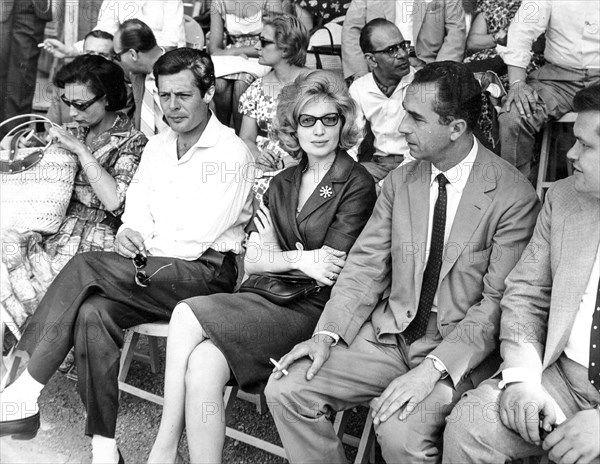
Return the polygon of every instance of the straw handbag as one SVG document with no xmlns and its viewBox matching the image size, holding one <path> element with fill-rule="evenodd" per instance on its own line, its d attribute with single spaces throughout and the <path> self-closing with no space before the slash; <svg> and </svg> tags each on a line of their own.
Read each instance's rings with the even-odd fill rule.
<svg viewBox="0 0 600 464">
<path fill-rule="evenodd" d="M 26 127 L 38 123 L 54 124 L 46 118 L 38 115 L 21 115 L 7 120 L 0 124 L 0 127 L 16 119 L 25 118 L 32 118 L 10 130 L 0 145 L 5 148 L 0 150 L 0 227 L 4 229 L 31 230 L 46 234 L 51 234 L 57 232 L 65 216 L 72 194 L 75 176 L 78 166 L 77 158 L 74 154 L 62 147 L 48 143 L 44 146 L 29 146 L 44 143 L 35 137 L 34 129 Z"/>
</svg>

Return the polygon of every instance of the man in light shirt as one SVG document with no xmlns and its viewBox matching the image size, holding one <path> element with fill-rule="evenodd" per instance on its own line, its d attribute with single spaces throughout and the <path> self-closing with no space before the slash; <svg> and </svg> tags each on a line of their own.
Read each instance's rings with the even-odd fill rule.
<svg viewBox="0 0 600 464">
<path fill-rule="evenodd" d="M 354 81 L 349 90 L 357 105 L 359 126 L 364 126 L 368 123 L 374 136 L 373 146 L 375 150 L 371 161 L 363 162 L 373 177 L 375 182 L 379 182 L 392 170 L 399 166 L 406 158 L 410 158 L 408 145 L 403 134 L 397 130 L 405 114 L 402 108 L 402 101 L 413 76 L 408 59 L 407 44 L 399 30 L 393 23 L 382 18 L 378 18 L 367 23 L 361 32 L 360 46 L 372 72 Z M 348 151 L 355 159 L 363 138 L 361 138 L 355 147 Z"/>
<path fill-rule="evenodd" d="M 443 460 L 450 463 L 515 461 L 549 452 L 550 462 L 597 462 L 600 454 L 600 289 L 600 85 L 595 85 L 576 93 L 573 103 L 577 116 L 574 128 L 576 142 L 567 155 L 574 168 L 574 175 L 557 182 L 549 189 L 530 244 L 507 281 L 507 287 L 501 303 L 502 314 L 501 327 L 502 381 L 492 379 L 484 383 L 458 403 L 446 430 Z"/>
<path fill-rule="evenodd" d="M 492 374 L 499 364 L 495 351 L 504 281 L 531 236 L 539 206 L 534 190 L 518 171 L 478 143 L 472 132 L 481 110 L 481 88 L 471 72 L 462 64 L 447 61 L 429 64 L 416 73 L 403 102 L 406 114 L 399 128 L 405 136 L 414 160 L 389 173 L 371 217 L 350 253 L 315 330 L 313 338 L 298 345 L 278 362 L 290 372 L 283 378 L 279 368 L 270 379 L 265 393 L 288 456 L 291 463 L 319 462 L 346 463 L 343 447 L 326 416 L 333 410 L 349 409 L 370 400 L 377 437 L 386 463 L 440 462 L 441 456 L 440 441 L 447 416 L 461 394 Z"/>
<path fill-rule="evenodd" d="M 466 36 L 465 14 L 460 0 L 352 0 L 344 21 L 342 32 L 342 59 L 345 79 L 352 80 L 365 75 L 369 70 L 359 44 L 360 33 L 365 24 L 376 18 L 384 18 L 394 23 L 400 30 L 404 38 L 414 45 L 416 57 L 411 58 L 411 66 L 419 67 L 426 63 L 448 60 L 462 62 L 465 50 Z"/>
<path fill-rule="evenodd" d="M 127 193 L 123 222 L 115 241 L 115 252 L 92 252 L 76 255 L 56 278 L 32 317 L 17 347 L 31 356 L 27 370 L 2 392 L 0 436 L 9 435 L 32 438 L 37 432 L 40 422 L 37 397 L 74 344 L 78 374 L 78 388 L 87 412 L 86 434 L 92 436 L 93 463 L 113 463 L 122 462 L 114 437 L 117 417 L 119 361 L 124 329 L 143 323 L 169 320 L 173 307 L 181 300 L 194 296 L 233 291 L 237 278 L 236 259 L 245 236 L 244 228 L 251 216 L 252 156 L 244 143 L 228 128 L 220 123 L 207 106 L 214 94 L 214 69 L 209 56 L 200 50 L 177 49 L 161 57 L 154 67 L 162 106 L 170 128 L 150 139 L 144 151 L 141 162 Z"/>
<path fill-rule="evenodd" d="M 573 110 L 573 98 L 576 92 L 590 85 L 600 82 L 600 0 L 538 0 L 534 1 L 523 1 L 509 29 L 506 47 L 498 46 L 498 52 L 508 66 L 509 92 L 499 116 L 501 151 L 501 156 L 515 166 L 526 176 L 530 176 L 536 135 L 549 119 L 556 119 Z M 544 55 L 547 63 L 527 76 L 526 69 L 532 56 L 531 45 L 544 31 L 546 39 Z"/>
<path fill-rule="evenodd" d="M 132 90 L 135 107 L 133 118 L 134 126 L 139 129 L 149 138 L 167 128 L 158 96 L 158 92 L 152 70 L 158 59 L 165 53 L 165 49 L 159 46 L 153 33 L 147 24 L 137 19 L 131 19 L 120 24 L 114 36 L 114 60 L 121 64 L 126 73 L 129 73 L 132 85 Z"/>
</svg>

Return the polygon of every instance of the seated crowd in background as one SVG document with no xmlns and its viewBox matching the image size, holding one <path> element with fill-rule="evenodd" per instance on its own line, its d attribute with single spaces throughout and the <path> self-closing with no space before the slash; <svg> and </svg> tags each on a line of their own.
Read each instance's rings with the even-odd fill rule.
<svg viewBox="0 0 600 464">
<path fill-rule="evenodd" d="M 163 416 L 149 462 L 176 462 L 178 441 L 186 427 L 192 461 L 220 462 L 225 435 L 223 417 L 200 418 L 195 411 L 206 401 L 223 406 L 222 390 L 230 382 L 254 393 L 264 390 L 290 462 L 345 462 L 344 451 L 327 415 L 369 402 L 377 437 L 387 462 L 449 462 L 508 461 L 549 452 L 555 462 L 598 459 L 600 449 L 577 438 L 585 429 L 599 443 L 600 326 L 600 247 L 600 28 L 597 19 L 600 0 L 535 2 L 478 0 L 468 22 L 461 0 L 338 1 L 331 4 L 331 16 L 343 8 L 342 74 L 306 68 L 310 29 L 320 26 L 319 7 L 301 0 L 212 0 L 207 52 L 183 47 L 174 28 L 157 19 L 162 7 L 142 10 L 149 16 L 103 18 L 83 42 L 83 56 L 55 41 L 44 46 L 73 60 L 59 70 L 54 81 L 61 103 L 52 107 L 62 123 L 66 106 L 75 125 L 50 128 L 48 137 L 76 155 L 80 164 L 69 209 L 58 233 L 44 236 L 35 231 L 2 230 L 2 241 L 19 243 L 21 254 L 2 257 L 2 305 L 11 308 L 22 335 L 11 355 L 21 361 L 21 369 L 2 394 L 1 435 L 34 437 L 41 423 L 37 397 L 70 350 L 74 348 L 79 393 L 87 411 L 86 434 L 92 436 L 93 463 L 124 461 L 115 439 L 118 400 L 118 369 L 123 330 L 144 322 L 169 321 Z M 578 111 L 569 158 L 575 174 L 550 188 L 542 208 L 530 182 L 536 135 L 547 121 Z M 313 278 L 319 290 L 284 305 L 248 290 L 235 293 L 238 272 L 236 256 L 244 250 L 259 252 L 258 260 L 246 255 L 243 270 L 250 276 L 287 273 Z M 445 422 L 450 413 L 475 402 L 475 418 Z M 60 323 L 70 328 L 51 340 L 41 335 L 45 326 Z M 485 405 L 497 404 L 498 420 L 486 422 Z M 88 164 L 104 173 L 94 180 L 85 175 Z M 124 70 L 129 75 L 133 107 L 128 105 Z M 256 332 L 243 336 L 234 328 L 245 323 Z M 493 96 L 489 81 L 508 91 Z M 526 414 L 525 400 L 535 405 L 533 417 Z M 100 327 L 100 335 L 89 337 L 90 326 Z M 162 6 L 180 12 L 174 0 Z M 533 44 L 543 35 L 543 53 Z M 280 362 L 274 370 L 269 365 L 269 356 Z M 519 331 L 534 324 L 535 332 Z"/>
</svg>

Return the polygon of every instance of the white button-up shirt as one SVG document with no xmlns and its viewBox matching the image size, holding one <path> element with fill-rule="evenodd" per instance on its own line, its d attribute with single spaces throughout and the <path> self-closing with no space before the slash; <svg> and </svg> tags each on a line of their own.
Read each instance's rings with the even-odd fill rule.
<svg viewBox="0 0 600 464">
<path fill-rule="evenodd" d="M 138 231 L 144 238 L 147 251 L 153 255 L 195 260 L 209 247 L 222 252 L 233 251 L 239 254 L 244 236 L 244 228 L 252 216 L 251 188 L 254 181 L 253 157 L 246 146 L 231 129 L 221 124 L 215 115 L 211 113 L 211 118 L 197 143 L 193 146 L 179 160 L 177 154 L 177 133 L 170 129 L 151 137 L 143 152 L 140 164 L 127 193 L 122 227 Z"/>
</svg>

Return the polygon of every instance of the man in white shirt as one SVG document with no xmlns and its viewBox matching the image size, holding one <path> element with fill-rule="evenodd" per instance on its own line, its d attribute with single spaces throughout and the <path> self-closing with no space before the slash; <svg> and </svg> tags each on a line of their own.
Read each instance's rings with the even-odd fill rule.
<svg viewBox="0 0 600 464">
<path fill-rule="evenodd" d="M 369 66 L 371 72 L 354 81 L 349 90 L 357 105 L 359 126 L 364 126 L 368 123 L 374 136 L 372 160 L 363 163 L 377 183 L 392 170 L 399 166 L 409 155 L 408 145 L 403 134 L 397 130 L 405 114 L 401 104 L 413 76 L 408 59 L 407 44 L 399 30 L 392 22 L 381 18 L 377 18 L 367 23 L 361 32 L 360 45 Z M 349 150 L 349 154 L 355 158 L 363 138 L 361 138 L 353 149 Z"/>
<path fill-rule="evenodd" d="M 462 0 L 352 0 L 345 18 L 342 31 L 342 59 L 345 78 L 349 80 L 360 77 L 368 72 L 367 62 L 361 52 L 359 38 L 362 28 L 371 20 L 377 18 L 385 18 L 398 26 L 404 38 L 414 45 L 416 57 L 410 59 L 414 68 L 430 62 L 447 60 L 462 62 L 465 50 L 466 36 L 465 14 L 462 5 Z"/>
<path fill-rule="evenodd" d="M 114 37 L 114 59 L 121 64 L 124 70 L 130 74 L 135 109 L 133 117 L 134 126 L 139 129 L 149 138 L 167 128 L 158 96 L 158 92 L 152 71 L 155 63 L 165 53 L 165 49 L 159 46 L 151 29 L 143 21 L 136 19 L 132 19 L 121 23 Z"/>
<path fill-rule="evenodd" d="M 600 85 L 594 85 L 576 93 L 573 104 L 578 115 L 574 127 L 576 142 L 567 155 L 574 168 L 574 175 L 555 183 L 548 192 L 530 244 L 507 281 L 507 287 L 501 303 L 502 312 L 501 327 L 502 381 L 496 378 L 485 382 L 458 403 L 446 430 L 443 460 L 450 463 L 515 461 L 549 452 L 550 462 L 597 462 L 600 452 L 600 271 Z"/>
<path fill-rule="evenodd" d="M 298 345 L 278 362 L 290 372 L 284 378 L 278 368 L 264 390 L 291 463 L 317 462 L 338 463 L 346 462 L 342 445 L 326 417 L 331 410 L 348 409 L 370 400 L 377 436 L 386 462 L 439 462 L 441 458 L 440 442 L 446 417 L 461 394 L 492 374 L 499 364 L 495 352 L 504 281 L 530 238 L 540 205 L 532 187 L 518 171 L 478 143 L 472 133 L 481 109 L 480 86 L 470 71 L 462 64 L 447 61 L 429 64 L 416 73 L 403 103 L 406 114 L 399 128 L 405 136 L 414 160 L 396 169 L 386 178 L 373 214 L 350 253 L 315 330 L 313 338 Z"/>
<path fill-rule="evenodd" d="M 78 387 L 87 412 L 86 434 L 92 435 L 93 463 L 115 463 L 121 458 L 114 439 L 118 404 L 118 369 L 124 329 L 142 323 L 168 320 L 177 302 L 193 296 L 234 291 L 237 275 L 235 255 L 240 252 L 244 234 L 244 227 L 251 217 L 252 156 L 244 143 L 228 128 L 220 123 L 207 107 L 214 94 L 214 67 L 206 52 L 189 49 L 177 49 L 162 56 L 154 66 L 161 103 L 170 128 L 150 140 L 143 153 L 141 162 L 127 193 L 123 222 L 115 241 L 115 252 L 93 252 L 76 255 L 56 278 L 37 309 L 17 347 L 31 356 L 27 370 L 2 393 L 2 416 L 0 435 L 34 437 L 39 427 L 38 395 L 74 344 L 78 375 Z"/>
<path fill-rule="evenodd" d="M 600 0 L 538 0 L 523 2 L 509 28 L 506 48 L 499 46 L 498 51 L 508 68 L 509 92 L 499 116 L 501 151 L 501 156 L 515 166 L 526 176 L 530 175 L 536 135 L 549 119 L 556 119 L 573 110 L 573 98 L 576 92 L 590 85 L 600 82 Z M 525 72 L 532 56 L 531 45 L 545 31 L 545 54 L 546 64 L 529 75 Z"/>
</svg>

